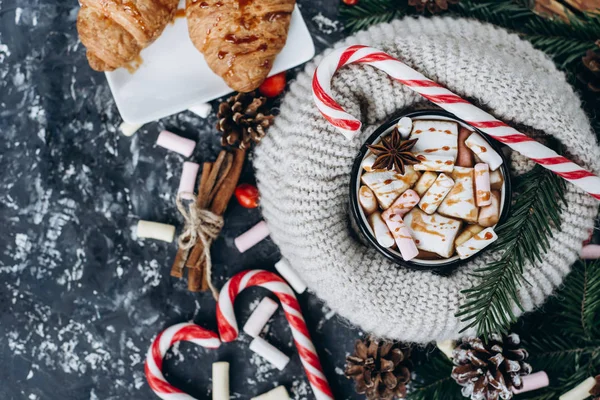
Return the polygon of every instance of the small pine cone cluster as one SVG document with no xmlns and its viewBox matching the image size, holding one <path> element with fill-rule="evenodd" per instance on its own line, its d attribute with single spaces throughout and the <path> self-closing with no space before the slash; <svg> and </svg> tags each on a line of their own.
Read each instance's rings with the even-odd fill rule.
<svg viewBox="0 0 600 400">
<path fill-rule="evenodd" d="M 356 342 L 354 355 L 347 357 L 345 375 L 355 381 L 355 388 L 358 394 L 365 394 L 368 400 L 391 400 L 397 398 L 405 398 L 407 389 L 406 385 L 410 379 L 409 359 L 410 355 L 410 349 L 404 348 L 399 342 L 381 341 L 370 337 L 365 340 L 360 340 Z"/>
<path fill-rule="evenodd" d="M 463 386 L 462 391 L 463 396 L 468 397 L 472 400 L 507 400 L 513 397 L 512 388 L 521 389 L 523 384 L 522 377 L 531 373 L 532 367 L 524 361 L 528 356 L 527 351 L 520 347 L 520 337 L 515 334 L 504 336 L 496 334 L 490 336 L 487 342 L 479 338 L 464 338 L 462 342 L 453 352 L 453 359 L 455 366 L 452 371 L 452 377 L 459 385 Z"/>
<path fill-rule="evenodd" d="M 266 135 L 266 130 L 273 122 L 274 116 L 268 114 L 267 99 L 256 95 L 255 91 L 250 93 L 239 93 L 229 98 L 220 104 L 217 114 L 218 121 L 217 128 L 222 133 L 222 146 L 234 146 L 243 149 L 249 148 L 253 143 L 257 143 Z"/>
<path fill-rule="evenodd" d="M 460 0 L 409 0 L 407 4 L 414 7 L 418 12 L 422 12 L 426 9 L 432 14 L 436 14 L 448 10 L 449 4 L 458 4 Z"/>
</svg>

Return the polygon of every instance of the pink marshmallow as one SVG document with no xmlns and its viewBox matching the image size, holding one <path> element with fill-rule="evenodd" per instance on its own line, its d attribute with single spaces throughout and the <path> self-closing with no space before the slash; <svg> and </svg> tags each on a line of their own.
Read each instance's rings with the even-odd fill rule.
<svg viewBox="0 0 600 400">
<path fill-rule="evenodd" d="M 599 259 L 600 257 L 600 245 L 590 244 L 585 246 L 581 249 L 580 256 L 583 259 Z"/>
<path fill-rule="evenodd" d="M 394 213 L 399 214 L 400 217 L 404 217 L 408 212 L 418 204 L 420 200 L 420 196 L 413 190 L 409 189 L 399 196 L 390 207 Z"/>
<path fill-rule="evenodd" d="M 192 154 L 196 145 L 195 141 L 177 135 L 171 132 L 164 130 L 158 136 L 156 144 L 162 147 L 167 149 L 178 153 L 184 155 L 182 156 L 188 157 Z"/>
<path fill-rule="evenodd" d="M 405 224 L 402 218 L 398 213 L 394 213 L 394 209 L 390 208 L 383 213 L 382 216 L 394 238 L 401 254 L 405 261 L 409 261 L 417 256 L 419 252 L 408 227 Z"/>
<path fill-rule="evenodd" d="M 246 251 L 267 237 L 270 233 L 266 223 L 267 222 L 261 221 L 249 230 L 237 237 L 234 241 L 236 246 L 241 253 Z"/>
<path fill-rule="evenodd" d="M 477 163 L 474 168 L 475 181 L 476 195 L 476 203 L 478 207 L 487 206 L 492 203 L 490 181 L 489 166 L 484 163 Z"/>
<path fill-rule="evenodd" d="M 545 387 L 549 386 L 549 380 L 548 375 L 543 371 L 541 371 L 522 377 L 523 385 L 522 389 L 517 389 L 513 388 L 512 391 L 516 394 L 522 393 L 539 389 Z"/>
<path fill-rule="evenodd" d="M 194 198 L 193 194 L 194 195 L 196 180 L 199 168 L 199 164 L 191 162 L 184 162 L 178 190 L 178 195 L 181 195 L 181 198 L 190 200 Z"/>
</svg>

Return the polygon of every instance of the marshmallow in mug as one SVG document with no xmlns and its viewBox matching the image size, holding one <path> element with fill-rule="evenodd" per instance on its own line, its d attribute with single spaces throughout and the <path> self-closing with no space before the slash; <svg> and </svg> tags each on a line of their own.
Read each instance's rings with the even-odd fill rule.
<svg viewBox="0 0 600 400">
<path fill-rule="evenodd" d="M 389 229 L 404 260 L 408 261 L 418 256 L 419 252 L 410 231 L 399 214 L 395 213 L 393 207 L 383 212 L 382 217 Z"/>
<path fill-rule="evenodd" d="M 441 173 L 437 178 L 433 184 L 425 194 L 420 201 L 419 206 L 422 210 L 428 214 L 433 214 L 446 196 L 450 192 L 454 185 L 454 181 L 443 173 Z"/>
<path fill-rule="evenodd" d="M 502 184 L 503 186 L 504 180 L 502 174 L 499 169 L 498 170 L 490 172 L 490 185 L 491 189 L 499 190 L 502 189 Z"/>
<path fill-rule="evenodd" d="M 398 122 L 396 126 L 397 129 L 400 134 L 402 139 L 408 139 L 411 133 L 413 126 L 412 119 L 408 117 L 402 117 Z"/>
<path fill-rule="evenodd" d="M 468 225 L 455 240 L 455 246 L 457 247 L 464 243 L 475 235 L 482 231 L 484 228 L 478 225 Z"/>
<path fill-rule="evenodd" d="M 494 228 L 486 228 L 480 232 L 475 235 L 464 243 L 456 247 L 456 251 L 460 258 L 461 259 L 465 259 L 470 257 L 482 250 L 488 246 L 492 243 L 497 240 L 497 236 L 493 229 Z"/>
<path fill-rule="evenodd" d="M 478 207 L 481 207 L 490 205 L 492 201 L 491 198 L 491 188 L 489 170 L 489 166 L 484 163 L 477 163 L 474 168 L 475 181 L 476 197 L 476 202 Z"/>
<path fill-rule="evenodd" d="M 420 196 L 423 196 L 435 181 L 437 178 L 437 174 L 431 171 L 425 171 L 421 176 L 414 187 L 415 192 Z"/>
<path fill-rule="evenodd" d="M 454 187 L 442 202 L 438 208 L 439 213 L 448 217 L 453 217 L 462 219 L 469 222 L 477 223 L 478 209 L 475 204 L 474 185 L 474 179 L 473 168 L 459 167 L 455 167 L 452 173 L 452 177 L 455 183 Z"/>
<path fill-rule="evenodd" d="M 495 225 L 499 222 L 500 214 L 500 202 L 501 196 L 499 191 L 491 191 L 491 204 L 487 206 L 481 208 L 478 220 L 478 224 L 484 227 L 490 227 Z"/>
<path fill-rule="evenodd" d="M 393 237 L 387 225 L 383 219 L 380 212 L 375 212 L 368 217 L 369 224 L 374 234 L 375 238 L 380 245 L 385 248 L 389 248 L 393 246 L 395 242 Z"/>
<path fill-rule="evenodd" d="M 418 120 L 413 122 L 413 129 L 409 139 L 418 139 L 411 151 L 416 155 L 433 156 L 439 156 L 450 157 L 453 161 L 456 160 L 458 148 L 457 146 L 458 132 L 458 124 L 452 121 L 432 120 Z"/>
<path fill-rule="evenodd" d="M 419 195 L 413 190 L 409 189 L 399 196 L 390 207 L 394 212 L 403 217 L 413 208 L 419 203 L 420 199 Z"/>
<path fill-rule="evenodd" d="M 463 222 L 450 218 L 448 218 L 436 213 L 429 215 L 425 213 L 419 208 L 416 207 L 407 214 L 404 220 L 405 224 L 409 227 L 411 234 L 418 249 L 421 250 L 435 253 L 442 257 L 447 258 L 451 257 L 454 251 L 454 241 Z"/>
<path fill-rule="evenodd" d="M 367 172 L 371 172 L 376 170 L 372 168 L 377 159 L 377 155 L 376 157 L 374 153 L 369 153 L 369 155 L 365 157 L 361 163 L 361 168 L 365 170 Z"/>
<path fill-rule="evenodd" d="M 469 168 L 474 166 L 474 157 L 473 153 L 467 146 L 465 142 L 472 133 L 472 131 L 460 125 L 458 136 L 458 151 L 456 163 L 457 166 L 465 167 L 469 167 Z"/>
<path fill-rule="evenodd" d="M 413 166 L 416 171 L 425 171 L 448 172 L 452 172 L 454 168 L 455 163 L 453 157 L 449 156 L 427 155 L 420 154 L 416 156 L 420 163 Z"/>
<path fill-rule="evenodd" d="M 400 174 L 394 171 L 385 170 L 368 172 L 364 173 L 361 177 L 361 181 L 373 191 L 380 205 L 384 209 L 389 208 L 399 195 L 407 190 L 418 180 L 419 176 L 412 166 L 405 166 L 405 174 Z"/>
<path fill-rule="evenodd" d="M 369 187 L 362 185 L 359 190 L 359 202 L 362 208 L 366 215 L 369 215 L 378 210 L 378 206 L 377 201 L 373 192 Z"/>
<path fill-rule="evenodd" d="M 489 165 L 490 170 L 495 171 L 502 165 L 503 161 L 501 157 L 491 146 L 486 140 L 477 133 L 472 133 L 466 141 L 465 143 L 481 161 Z"/>
</svg>

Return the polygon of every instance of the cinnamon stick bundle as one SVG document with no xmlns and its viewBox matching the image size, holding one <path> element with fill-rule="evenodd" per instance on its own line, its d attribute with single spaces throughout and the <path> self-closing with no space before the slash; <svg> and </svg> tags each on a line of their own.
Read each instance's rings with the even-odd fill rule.
<svg viewBox="0 0 600 400">
<path fill-rule="evenodd" d="M 246 149 L 235 149 L 230 152 L 222 150 L 214 163 L 204 163 L 198 190 L 198 194 L 196 204 L 198 208 L 209 210 L 219 216 L 223 215 L 234 192 L 240 177 L 246 156 Z M 188 268 L 188 290 L 195 292 L 209 290 L 210 270 L 206 267 L 207 261 L 204 255 L 205 248 L 199 239 L 191 248 L 186 250 L 179 248 L 173 263 L 171 271 L 171 276 L 182 278 L 184 266 Z"/>
</svg>

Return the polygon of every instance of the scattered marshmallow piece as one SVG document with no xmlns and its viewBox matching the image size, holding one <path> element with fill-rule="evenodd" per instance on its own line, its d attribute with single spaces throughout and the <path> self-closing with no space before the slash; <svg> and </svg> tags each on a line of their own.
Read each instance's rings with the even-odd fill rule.
<svg viewBox="0 0 600 400">
<path fill-rule="evenodd" d="M 457 144 L 458 136 L 458 124 L 452 121 L 430 120 L 415 120 L 413 123 L 413 129 L 409 139 L 419 139 L 415 144 L 411 151 L 416 155 L 431 156 L 441 156 L 450 157 L 454 163 L 456 159 L 458 150 Z"/>
<path fill-rule="evenodd" d="M 416 171 L 429 171 L 448 172 L 452 172 L 454 168 L 455 163 L 453 157 L 449 156 L 425 155 L 418 155 L 416 156 L 420 161 L 420 163 L 413 166 Z"/>
<path fill-rule="evenodd" d="M 439 350 L 448 357 L 448 359 L 452 360 L 453 358 L 453 352 L 456 347 L 456 341 L 449 339 L 450 340 L 437 341 L 436 344 Z"/>
<path fill-rule="evenodd" d="M 394 238 L 400 252 L 404 260 L 408 261 L 416 257 L 419 252 L 410 231 L 399 214 L 395 213 L 393 207 L 383 212 L 382 217 L 388 227 Z"/>
<path fill-rule="evenodd" d="M 212 364 L 212 400 L 230 400 L 229 385 L 229 372 L 230 366 L 228 362 L 216 362 Z"/>
<path fill-rule="evenodd" d="M 404 220 L 409 229 L 418 249 L 435 253 L 444 258 L 450 258 L 454 251 L 454 241 L 462 224 L 461 221 L 445 217 L 436 213 L 432 215 L 425 214 L 421 209 L 416 207 L 407 214 Z"/>
<path fill-rule="evenodd" d="M 493 226 L 498 223 L 500 215 L 500 192 L 495 190 L 491 192 L 491 204 L 487 206 L 481 208 L 478 220 L 478 224 L 484 227 L 489 227 Z"/>
<path fill-rule="evenodd" d="M 212 110 L 212 106 L 208 103 L 200 103 L 202 104 L 197 104 L 192 106 L 188 108 L 188 110 L 200 117 L 203 118 L 207 118 L 210 114 Z"/>
<path fill-rule="evenodd" d="M 465 142 L 472 133 L 470 130 L 460 125 L 458 136 L 458 151 L 456 163 L 457 166 L 466 167 L 470 168 L 474 166 L 474 159 L 473 152 L 466 146 Z"/>
<path fill-rule="evenodd" d="M 477 163 L 474 168 L 475 183 L 476 195 L 476 203 L 478 207 L 488 206 L 492 203 L 490 182 L 489 167 L 486 163 Z"/>
<path fill-rule="evenodd" d="M 600 245 L 590 244 L 586 245 L 581 249 L 580 256 L 583 259 L 599 259 L 600 257 Z"/>
<path fill-rule="evenodd" d="M 456 247 L 456 251 L 460 258 L 461 259 L 465 259 L 470 257 L 482 250 L 486 247 L 492 243 L 497 240 L 498 237 L 492 228 L 488 228 L 475 235 L 464 243 Z"/>
<path fill-rule="evenodd" d="M 374 233 L 375 238 L 380 245 L 385 248 L 389 248 L 393 246 L 395 242 L 393 237 L 387 225 L 379 212 L 375 212 L 369 216 L 369 223 Z"/>
<path fill-rule="evenodd" d="M 182 198 L 190 200 L 194 198 L 194 195 L 196 180 L 199 168 L 199 164 L 191 162 L 184 162 L 178 190 L 178 193 Z"/>
<path fill-rule="evenodd" d="M 307 290 L 307 285 L 303 280 L 291 266 L 288 261 L 284 258 L 283 258 L 275 264 L 275 267 L 278 272 L 288 283 L 296 292 L 300 294 Z"/>
<path fill-rule="evenodd" d="M 124 136 L 131 136 L 140 129 L 143 125 L 144 124 L 131 124 L 124 122 L 120 125 L 120 127 L 119 128 Z"/>
<path fill-rule="evenodd" d="M 393 171 L 384 170 L 380 171 L 378 170 L 364 173 L 361 177 L 361 181 L 373 191 L 380 205 L 384 209 L 389 208 L 398 196 L 410 188 L 418 180 L 419 176 L 412 166 L 405 166 L 405 174 L 400 174 Z"/>
<path fill-rule="evenodd" d="M 290 400 L 289 394 L 288 393 L 284 386 L 278 386 L 278 387 L 257 397 L 254 397 L 250 400 Z"/>
<path fill-rule="evenodd" d="M 499 168 L 498 170 L 490 172 L 490 183 L 491 189 L 500 190 L 502 189 L 502 186 L 504 182 L 502 174 Z"/>
<path fill-rule="evenodd" d="M 245 332 L 253 338 L 258 336 L 274 313 L 278 310 L 278 303 L 274 301 L 269 297 L 265 297 L 254 310 L 248 319 L 243 328 L 244 332 Z"/>
<path fill-rule="evenodd" d="M 174 238 L 176 229 L 175 226 L 167 224 L 142 220 L 139 220 L 137 226 L 136 233 L 139 238 L 147 238 L 159 240 L 167 242 L 172 242 Z"/>
<path fill-rule="evenodd" d="M 408 117 L 403 117 L 398 121 L 397 126 L 398 131 L 400 134 L 402 139 L 408 139 L 412 130 L 412 119 Z"/>
<path fill-rule="evenodd" d="M 366 215 L 369 215 L 378 210 L 378 206 L 377 201 L 373 192 L 369 187 L 363 185 L 360 187 L 358 196 L 359 198 L 359 202 L 362 208 Z"/>
<path fill-rule="evenodd" d="M 403 217 L 413 208 L 419 203 L 420 199 L 419 195 L 413 190 L 409 189 L 399 196 L 395 201 L 390 207 L 394 213 L 398 214 Z"/>
<path fill-rule="evenodd" d="M 571 390 L 563 394 L 559 398 L 559 400 L 582 400 L 586 399 L 591 396 L 590 392 L 595 386 L 596 382 L 594 377 L 590 377 Z"/>
<path fill-rule="evenodd" d="M 362 160 L 361 164 L 361 168 L 365 170 L 366 172 L 370 172 L 374 171 L 373 166 L 377 158 L 373 153 L 369 153 L 369 155 Z"/>
<path fill-rule="evenodd" d="M 477 133 L 472 133 L 469 137 L 465 142 L 465 143 L 481 161 L 487 163 L 492 171 L 496 170 L 502 165 L 503 161 L 501 157 L 490 145 L 482 136 Z"/>
<path fill-rule="evenodd" d="M 267 225 L 265 221 L 261 221 L 253 227 L 247 231 L 236 238 L 235 238 L 234 242 L 240 253 L 243 253 L 257 244 L 264 239 L 269 236 L 270 232 Z"/>
<path fill-rule="evenodd" d="M 290 360 L 290 358 L 283 353 L 265 340 L 260 337 L 255 337 L 249 346 L 251 350 L 272 364 L 281 371 L 286 367 Z"/>
<path fill-rule="evenodd" d="M 454 185 L 454 181 L 442 172 L 433 184 L 425 194 L 420 201 L 419 206 L 422 210 L 428 214 L 433 214 L 446 196 L 450 192 Z"/>
<path fill-rule="evenodd" d="M 414 189 L 419 196 L 423 196 L 435 181 L 437 178 L 437 174 L 431 171 L 425 171 L 421 176 L 417 182 L 413 189 Z"/>
<path fill-rule="evenodd" d="M 459 218 L 473 223 L 477 222 L 478 213 L 478 209 L 475 204 L 474 185 L 474 179 L 473 168 L 459 167 L 455 167 L 452 175 L 455 185 L 439 206 L 437 211 L 441 214 L 450 217 Z"/>
<path fill-rule="evenodd" d="M 522 377 L 522 381 L 523 385 L 521 389 L 512 388 L 513 393 L 517 394 L 531 391 L 546 387 L 549 385 L 549 379 L 547 374 L 543 371 L 539 371 Z"/>
<path fill-rule="evenodd" d="M 461 245 L 483 230 L 484 228 L 478 225 L 468 225 L 463 231 L 455 240 L 455 246 L 457 247 Z"/>
<path fill-rule="evenodd" d="M 158 136 L 156 144 L 162 147 L 167 149 L 178 153 L 184 155 L 182 156 L 188 157 L 192 154 L 196 146 L 196 142 L 190 139 L 185 138 L 177 135 L 171 132 L 164 130 Z"/>
</svg>

